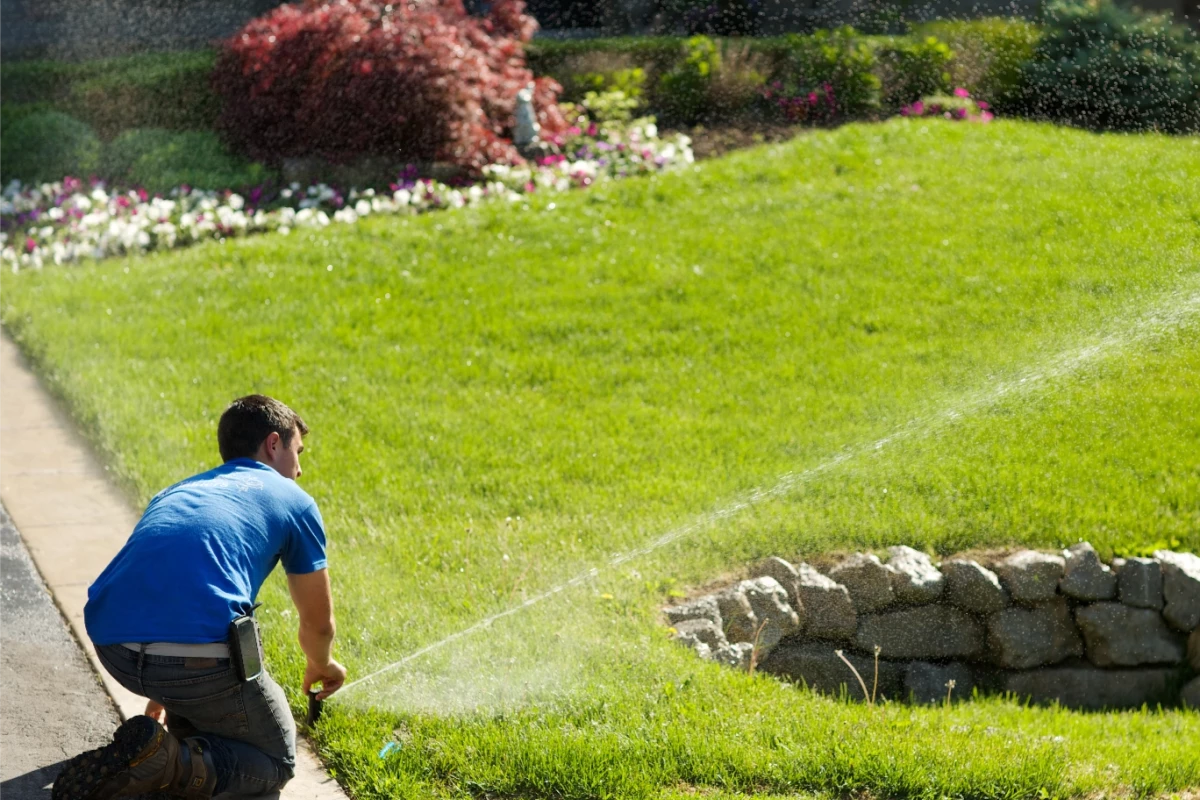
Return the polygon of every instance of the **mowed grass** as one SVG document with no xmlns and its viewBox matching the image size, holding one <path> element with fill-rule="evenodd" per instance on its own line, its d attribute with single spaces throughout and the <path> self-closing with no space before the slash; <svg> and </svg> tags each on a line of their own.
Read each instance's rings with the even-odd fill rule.
<svg viewBox="0 0 1200 800">
<path fill-rule="evenodd" d="M 1019 543 L 1056 548 L 1086 538 L 1108 556 L 1166 545 L 1200 550 L 1200 421 L 1194 411 L 1200 384 L 1200 141 L 1185 138 L 1103 136 L 1028 124 L 959 125 L 897 120 L 815 134 L 670 174 L 532 202 L 216 244 L 166 255 L 4 276 L 3 323 L 73 410 L 138 500 L 215 462 L 214 421 L 230 397 L 259 390 L 289 401 L 312 425 L 301 483 L 320 501 L 329 529 L 339 621 L 338 654 L 359 677 L 594 568 L 596 577 L 397 669 L 331 703 L 317 737 L 327 760 L 355 797 L 632 797 L 863 792 L 904 797 L 1149 796 L 1200 785 L 1200 715 L 1182 710 L 1089 715 L 992 699 L 945 708 L 865 708 L 700 662 L 668 641 L 656 609 L 675 596 L 773 553 L 794 557 L 907 542 L 938 553 Z M 281 580 L 264 589 L 271 662 L 299 708 L 300 661 Z M 628 561 L 619 557 L 673 531 L 687 533 Z"/>
</svg>

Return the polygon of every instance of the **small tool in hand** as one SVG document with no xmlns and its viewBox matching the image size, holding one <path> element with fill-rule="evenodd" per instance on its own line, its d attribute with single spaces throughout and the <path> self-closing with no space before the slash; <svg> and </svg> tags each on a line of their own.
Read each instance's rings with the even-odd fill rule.
<svg viewBox="0 0 1200 800">
<path fill-rule="evenodd" d="M 311 688 L 308 693 L 308 712 L 306 720 L 306 724 L 310 727 L 314 726 L 320 718 L 322 711 L 323 701 L 319 700 L 318 697 L 320 690 L 316 688 Z"/>
</svg>

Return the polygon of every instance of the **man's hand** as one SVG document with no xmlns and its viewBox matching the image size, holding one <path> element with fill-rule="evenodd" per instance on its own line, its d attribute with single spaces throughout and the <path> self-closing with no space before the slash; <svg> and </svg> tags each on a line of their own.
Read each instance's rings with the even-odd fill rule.
<svg viewBox="0 0 1200 800">
<path fill-rule="evenodd" d="M 307 695 L 314 684 L 321 683 L 321 690 L 317 697 L 317 701 L 323 701 L 339 689 L 344 684 L 347 674 L 346 669 L 338 662 L 331 660 L 328 664 L 323 666 L 315 664 L 311 661 L 307 662 L 303 684 L 304 693 Z"/>
<path fill-rule="evenodd" d="M 160 724 L 165 724 L 166 720 L 166 712 L 164 707 L 160 704 L 150 699 L 146 705 L 145 715 L 150 717 Z"/>
</svg>

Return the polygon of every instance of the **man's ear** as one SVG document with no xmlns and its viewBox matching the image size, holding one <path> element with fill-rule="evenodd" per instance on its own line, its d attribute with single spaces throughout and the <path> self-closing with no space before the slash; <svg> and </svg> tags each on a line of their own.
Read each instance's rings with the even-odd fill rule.
<svg viewBox="0 0 1200 800">
<path fill-rule="evenodd" d="M 266 453 L 273 456 L 281 442 L 281 437 L 279 433 L 272 431 L 266 438 L 263 443 Z"/>
</svg>

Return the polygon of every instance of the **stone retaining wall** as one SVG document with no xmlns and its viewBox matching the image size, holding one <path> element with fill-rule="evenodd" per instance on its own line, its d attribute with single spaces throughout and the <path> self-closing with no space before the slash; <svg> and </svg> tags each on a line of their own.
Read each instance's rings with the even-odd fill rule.
<svg viewBox="0 0 1200 800">
<path fill-rule="evenodd" d="M 1137 708 L 1144 704 L 1200 708 L 1200 558 L 1193 554 L 1159 550 L 1152 558 L 1116 559 L 1110 566 L 1103 563 L 1089 543 L 1080 543 L 1058 554 L 1026 550 L 981 562 L 956 556 L 936 565 L 926 554 L 905 546 L 891 547 L 886 563 L 872 554 L 855 554 L 824 570 L 774 557 L 754 567 L 750 579 L 663 610 L 678 640 L 703 658 L 741 669 L 756 668 L 824 692 L 863 695 L 845 657 L 873 689 L 878 662 L 878 696 L 928 702 L 971 697 L 974 691 L 1010 694 L 1039 703 L 1056 702 L 1075 708 Z"/>
</svg>

